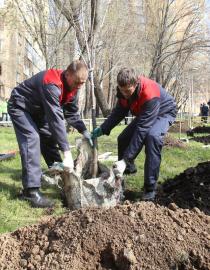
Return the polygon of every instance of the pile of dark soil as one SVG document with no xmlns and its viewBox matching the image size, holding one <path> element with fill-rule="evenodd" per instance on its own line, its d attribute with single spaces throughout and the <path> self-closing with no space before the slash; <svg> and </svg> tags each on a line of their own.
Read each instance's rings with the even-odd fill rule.
<svg viewBox="0 0 210 270">
<path fill-rule="evenodd" d="M 136 269 L 149 270 L 183 270 L 181 269 L 190 270 L 194 269 L 205 270 L 210 270 L 210 217 L 201 212 L 196 208 L 191 211 L 178 208 L 174 203 L 167 208 L 149 202 L 145 202 L 130 204 L 126 204 L 108 209 L 95 209 L 77 210 L 59 217 L 55 217 L 48 220 L 37 225 L 20 229 L 13 233 L 0 236 L 0 269 L 18 270 L 22 269 L 26 269 L 30 270 L 35 269 L 44 270 L 48 269 L 95 270 L 132 270 Z"/>
<path fill-rule="evenodd" d="M 210 126 L 198 126 L 194 128 L 191 130 L 195 133 L 210 133 Z"/>
<path fill-rule="evenodd" d="M 196 207 L 198 208 L 210 216 L 210 162 L 199 163 L 196 167 L 189 168 L 179 175 L 172 179 L 170 179 L 162 184 L 160 192 L 158 194 L 157 202 L 163 205 L 167 206 L 172 202 L 176 203 L 179 207 L 189 209 Z"/>
<path fill-rule="evenodd" d="M 202 136 L 190 138 L 190 140 L 193 140 L 197 142 L 200 142 L 206 145 L 209 144 L 210 144 L 210 135 L 206 136 Z"/>
<path fill-rule="evenodd" d="M 169 148 L 172 147 L 185 148 L 186 146 L 186 144 L 180 140 L 173 137 L 168 134 L 167 134 L 164 139 L 164 146 Z"/>
</svg>

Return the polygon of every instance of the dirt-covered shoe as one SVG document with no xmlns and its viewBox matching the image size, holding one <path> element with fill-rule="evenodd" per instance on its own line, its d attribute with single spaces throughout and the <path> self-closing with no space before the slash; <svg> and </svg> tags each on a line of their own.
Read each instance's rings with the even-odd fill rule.
<svg viewBox="0 0 210 270">
<path fill-rule="evenodd" d="M 124 172 L 125 175 L 134 174 L 137 172 L 137 169 L 134 163 L 129 163 L 129 165 L 128 163 Z"/>
<path fill-rule="evenodd" d="M 144 192 L 142 198 L 143 201 L 154 201 L 156 195 L 156 191 L 147 191 L 149 192 Z"/>
<path fill-rule="evenodd" d="M 54 206 L 54 202 L 45 197 L 39 190 L 38 188 L 27 188 L 29 189 L 24 189 L 20 198 L 20 199 L 29 201 L 30 202 L 32 207 L 39 208 L 49 208 Z"/>
</svg>

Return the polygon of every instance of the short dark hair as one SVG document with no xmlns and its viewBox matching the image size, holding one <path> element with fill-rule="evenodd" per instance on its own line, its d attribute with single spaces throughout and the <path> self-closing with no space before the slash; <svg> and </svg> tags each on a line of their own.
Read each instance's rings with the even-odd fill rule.
<svg viewBox="0 0 210 270">
<path fill-rule="evenodd" d="M 86 69 L 88 72 L 88 70 L 87 66 L 84 61 L 79 60 L 76 60 L 72 61 L 70 65 L 67 67 L 67 71 L 69 71 L 71 73 L 76 73 L 78 71 L 82 69 Z"/>
<path fill-rule="evenodd" d="M 135 70 L 133 68 L 127 69 L 129 68 L 122 68 L 119 72 L 117 76 L 117 82 L 119 86 L 123 87 L 129 85 L 135 85 L 137 82 L 137 76 Z"/>
</svg>

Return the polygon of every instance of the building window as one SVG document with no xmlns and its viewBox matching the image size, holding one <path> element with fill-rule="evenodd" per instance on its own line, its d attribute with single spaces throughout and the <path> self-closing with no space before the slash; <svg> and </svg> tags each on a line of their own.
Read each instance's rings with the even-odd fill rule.
<svg viewBox="0 0 210 270">
<path fill-rule="evenodd" d="M 0 80 L 0 97 L 4 97 L 5 93 L 4 88 L 4 86 L 1 82 Z"/>
<path fill-rule="evenodd" d="M 17 56 L 17 63 L 20 64 L 21 64 L 21 56 L 20 52 Z"/>
<path fill-rule="evenodd" d="M 25 44 L 25 50 L 27 58 L 31 61 L 33 61 L 33 48 L 31 43 L 26 39 Z"/>
<path fill-rule="evenodd" d="M 21 81 L 20 74 L 18 71 L 16 74 L 16 83 L 19 84 L 20 84 Z"/>
<path fill-rule="evenodd" d="M 3 44 L 3 40 L 1 38 L 0 40 L 0 52 L 2 52 Z"/>
<path fill-rule="evenodd" d="M 4 23 L 3 19 L 0 19 L 0 31 L 3 31 L 4 29 Z M 2 0 L 0 0 L 0 1 L 1 1 Z"/>
<path fill-rule="evenodd" d="M 24 74 L 29 77 L 30 77 L 32 68 L 32 64 L 30 60 L 26 57 L 25 56 L 24 63 Z"/>
<path fill-rule="evenodd" d="M 19 32 L 18 34 L 18 43 L 21 47 L 22 43 L 22 36 Z"/>
</svg>

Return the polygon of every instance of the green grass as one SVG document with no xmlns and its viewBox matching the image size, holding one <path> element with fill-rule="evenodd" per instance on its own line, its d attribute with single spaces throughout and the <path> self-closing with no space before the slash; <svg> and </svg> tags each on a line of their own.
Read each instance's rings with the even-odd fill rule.
<svg viewBox="0 0 210 270">
<path fill-rule="evenodd" d="M 32 209 L 28 203 L 17 199 L 17 196 L 21 189 L 21 167 L 20 156 L 18 155 L 13 159 L 0 162 L 0 233 L 12 231 L 20 227 L 35 223 L 44 218 L 48 217 L 49 213 L 42 209 Z M 202 144 L 191 141 L 186 149 L 170 148 L 164 148 L 163 151 L 159 181 L 162 182 L 169 178 L 171 178 L 180 173 L 188 167 L 195 166 L 200 162 L 210 159 L 210 149 L 206 148 L 202 148 Z M 98 139 L 99 149 L 99 153 L 112 151 L 114 155 L 117 155 L 117 135 L 123 130 L 124 126 L 119 126 L 114 129 L 109 137 L 103 136 Z M 138 172 L 135 176 L 126 176 L 126 184 L 128 188 L 138 190 L 143 186 L 143 172 L 145 155 L 143 150 L 138 157 L 136 161 Z M 0 128 L 0 153 L 11 150 L 17 150 L 18 148 L 14 132 L 12 128 Z M 55 187 L 44 187 L 43 192 L 56 201 L 56 206 L 53 215 L 58 215 L 67 211 L 62 206 L 58 189 Z M 74 144 L 74 139 L 80 135 L 76 132 L 69 134 L 69 140 L 71 144 Z M 43 169 L 46 169 L 46 166 L 42 160 Z M 76 152 L 74 149 L 73 153 L 76 157 Z M 178 136 L 178 134 L 173 134 L 173 136 Z M 110 162 L 106 163 L 111 166 Z"/>
</svg>

